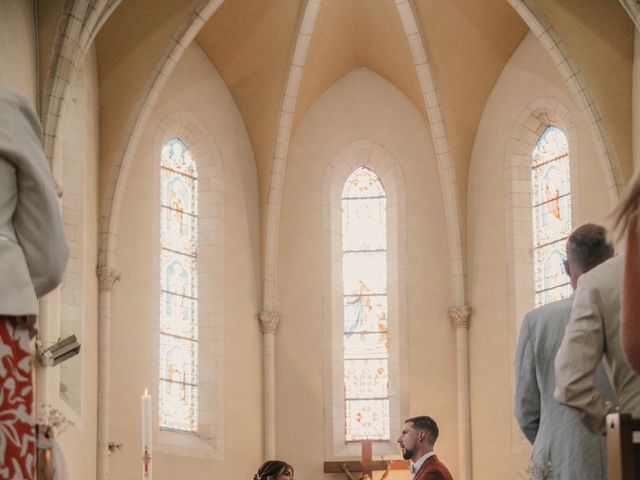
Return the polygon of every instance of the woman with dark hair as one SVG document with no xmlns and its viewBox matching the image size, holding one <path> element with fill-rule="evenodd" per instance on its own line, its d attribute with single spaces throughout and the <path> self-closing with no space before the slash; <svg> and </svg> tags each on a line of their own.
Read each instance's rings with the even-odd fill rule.
<svg viewBox="0 0 640 480">
<path fill-rule="evenodd" d="M 294 480 L 294 470 L 292 466 L 283 461 L 276 460 L 272 460 L 264 463 L 258 470 L 254 476 L 254 480 Z"/>
</svg>

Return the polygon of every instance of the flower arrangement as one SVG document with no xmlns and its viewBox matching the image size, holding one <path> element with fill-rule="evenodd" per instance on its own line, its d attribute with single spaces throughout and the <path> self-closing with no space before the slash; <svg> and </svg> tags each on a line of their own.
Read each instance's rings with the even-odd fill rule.
<svg viewBox="0 0 640 480">
<path fill-rule="evenodd" d="M 42 403 L 40 410 L 40 414 L 38 418 L 38 427 L 39 433 L 43 434 L 46 438 L 52 438 L 65 432 L 70 427 L 74 425 L 70 420 L 68 420 L 60 410 L 56 408 L 51 408 L 51 405 L 47 403 Z"/>
<path fill-rule="evenodd" d="M 519 473 L 518 472 L 518 476 L 522 479 L 528 478 L 530 480 L 551 480 L 554 478 L 553 473 L 553 467 L 552 463 L 548 461 L 544 461 L 540 463 L 530 461 L 526 471 L 526 477 Z"/>
</svg>

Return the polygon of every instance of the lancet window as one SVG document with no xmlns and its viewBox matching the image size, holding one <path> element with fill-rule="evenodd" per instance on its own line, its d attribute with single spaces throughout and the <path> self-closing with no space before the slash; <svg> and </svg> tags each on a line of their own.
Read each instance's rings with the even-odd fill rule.
<svg viewBox="0 0 640 480">
<path fill-rule="evenodd" d="M 554 126 L 548 126 L 539 138 L 533 150 L 531 167 L 533 223 L 534 273 L 535 306 L 539 306 L 568 297 L 571 293 L 569 279 L 564 269 L 564 261 L 566 257 L 566 240 L 571 231 L 571 192 L 569 152 L 567 138 L 562 130 Z"/>
<path fill-rule="evenodd" d="M 388 322 L 387 257 L 387 200 L 384 187 L 379 177 L 371 170 L 365 167 L 358 167 L 349 177 L 343 187 L 342 200 L 342 262 L 343 284 L 343 349 L 345 405 L 345 440 L 349 442 L 365 439 L 388 440 L 390 436 L 389 415 L 389 367 Z"/>
<path fill-rule="evenodd" d="M 161 276 L 159 347 L 159 428 L 196 433 L 198 424 L 198 274 L 197 267 L 198 223 L 198 180 L 195 162 L 185 144 L 178 137 L 169 141 L 162 147 L 160 177 L 161 186 L 160 233 L 160 268 Z"/>
</svg>

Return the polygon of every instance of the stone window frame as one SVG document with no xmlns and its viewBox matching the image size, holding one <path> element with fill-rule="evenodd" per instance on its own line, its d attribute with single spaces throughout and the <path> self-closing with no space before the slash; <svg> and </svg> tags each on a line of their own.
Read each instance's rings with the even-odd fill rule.
<svg viewBox="0 0 640 480">
<path fill-rule="evenodd" d="M 370 140 L 357 140 L 346 145 L 337 152 L 325 171 L 322 189 L 323 231 L 323 291 L 325 416 L 325 457 L 330 460 L 361 456 L 360 442 L 345 442 L 345 397 L 344 392 L 342 278 L 342 190 L 347 179 L 359 167 L 370 168 L 381 180 L 385 189 L 387 201 L 387 227 L 389 339 L 389 399 L 390 440 L 386 441 L 373 441 L 373 451 L 375 455 L 398 456 L 396 439 L 409 410 L 408 363 L 407 265 L 407 209 L 405 180 L 400 164 L 387 148 Z"/>
<path fill-rule="evenodd" d="M 568 109 L 558 100 L 548 97 L 540 97 L 533 100 L 521 113 L 514 124 L 505 149 L 504 182 L 506 254 L 509 343 L 509 358 L 514 358 L 519 329 L 523 316 L 535 307 L 534 293 L 532 208 L 531 201 L 531 154 L 540 137 L 549 126 L 556 126 L 566 135 L 569 148 L 572 228 L 577 227 L 579 216 L 579 148 L 576 123 Z M 529 452 L 531 447 L 522 434 L 516 421 L 512 418 L 511 424 L 512 452 L 516 454 Z M 515 390 L 514 366 L 511 364 L 510 382 L 512 397 Z"/>
<path fill-rule="evenodd" d="M 159 375 L 155 375 L 152 392 L 155 403 L 152 409 L 154 430 L 153 451 L 157 453 L 218 460 L 223 460 L 224 447 L 224 341 L 224 173 L 222 156 L 213 136 L 201 121 L 189 111 L 179 111 L 170 114 L 160 122 L 153 139 L 154 209 L 154 247 L 159 256 L 153 268 L 158 285 L 153 301 L 154 322 L 153 341 L 153 356 L 154 372 L 159 372 L 160 265 L 160 151 L 169 139 L 179 138 L 189 150 L 196 164 L 198 175 L 198 294 L 199 355 L 198 364 L 198 433 L 182 432 L 160 428 L 158 419 Z"/>
</svg>

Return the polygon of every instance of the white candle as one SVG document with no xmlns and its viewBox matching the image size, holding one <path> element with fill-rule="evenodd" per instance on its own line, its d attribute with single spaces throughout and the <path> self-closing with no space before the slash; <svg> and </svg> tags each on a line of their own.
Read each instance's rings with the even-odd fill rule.
<svg viewBox="0 0 640 480">
<path fill-rule="evenodd" d="M 142 462 L 143 474 L 142 478 L 145 480 L 150 480 L 152 477 L 151 463 L 152 441 L 151 401 L 151 398 L 146 388 L 145 392 L 141 399 L 142 425 Z"/>
</svg>

